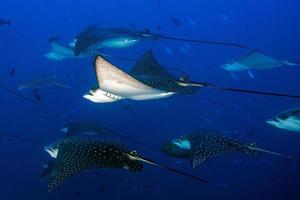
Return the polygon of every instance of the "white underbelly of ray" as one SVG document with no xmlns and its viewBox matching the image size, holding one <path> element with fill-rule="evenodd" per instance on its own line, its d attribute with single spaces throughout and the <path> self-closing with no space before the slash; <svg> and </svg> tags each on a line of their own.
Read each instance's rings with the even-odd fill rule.
<svg viewBox="0 0 300 200">
<path fill-rule="evenodd" d="M 109 103 L 117 101 L 123 99 L 122 97 L 112 94 L 100 89 L 98 89 L 95 91 L 91 90 L 90 93 L 83 96 L 84 98 L 89 100 L 95 103 Z"/>
<path fill-rule="evenodd" d="M 123 99 L 123 98 L 135 100 L 144 100 L 153 99 L 166 98 L 175 94 L 174 92 L 167 92 L 156 89 L 149 86 L 135 79 L 131 76 L 126 73 L 113 65 L 101 57 L 97 56 L 95 64 L 96 72 L 100 90 L 105 92 L 109 94 L 115 95 Z"/>
<path fill-rule="evenodd" d="M 174 94 L 173 92 L 164 92 L 148 86 L 140 82 L 136 84 L 135 82 L 135 78 L 132 83 L 131 81 L 133 80 L 124 78 L 126 79 L 122 81 L 121 80 L 117 78 L 118 79 L 113 79 L 105 80 L 100 84 L 100 88 L 105 91 L 119 96 L 125 98 L 136 100 L 142 100 L 153 99 L 166 98 Z"/>
</svg>

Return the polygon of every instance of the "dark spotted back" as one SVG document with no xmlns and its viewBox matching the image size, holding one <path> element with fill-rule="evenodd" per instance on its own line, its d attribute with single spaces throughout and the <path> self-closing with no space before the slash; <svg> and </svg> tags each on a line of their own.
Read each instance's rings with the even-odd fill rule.
<svg viewBox="0 0 300 200">
<path fill-rule="evenodd" d="M 75 138 L 67 139 L 67 140 L 60 143 L 58 155 L 56 159 L 51 173 L 49 182 L 48 186 L 48 190 L 51 191 L 55 189 L 60 183 L 64 182 L 67 178 L 79 173 L 84 170 L 99 168 L 123 168 L 127 169 L 131 171 L 137 172 L 142 170 L 143 166 L 140 162 L 131 160 L 123 153 L 126 152 L 115 143 L 104 143 L 100 141 L 96 140 L 90 140 Z"/>
</svg>

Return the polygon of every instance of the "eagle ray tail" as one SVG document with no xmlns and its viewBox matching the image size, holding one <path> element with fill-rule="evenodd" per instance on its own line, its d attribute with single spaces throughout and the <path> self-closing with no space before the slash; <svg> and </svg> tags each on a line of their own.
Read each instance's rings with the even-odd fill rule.
<svg viewBox="0 0 300 200">
<path fill-rule="evenodd" d="M 241 48 L 248 48 L 248 47 L 244 45 L 231 42 L 217 41 L 204 40 L 200 40 L 184 38 L 174 37 L 160 34 L 154 33 L 148 33 L 149 35 L 153 35 L 155 37 L 163 39 L 176 41 L 189 42 L 203 44 L 215 45 L 228 46 L 236 47 Z"/>
<path fill-rule="evenodd" d="M 156 162 L 146 158 L 141 157 L 137 155 L 132 155 L 131 153 L 127 155 L 130 157 L 128 158 L 132 159 L 147 163 L 154 166 L 159 167 L 163 169 L 167 170 L 179 175 L 191 178 L 192 179 L 199 181 L 203 183 L 208 183 L 208 181 L 204 179 L 187 173 L 170 167 L 166 166 L 162 164 L 156 163 Z"/>
<path fill-rule="evenodd" d="M 284 154 L 279 153 L 272 151 L 264 149 L 257 147 L 253 147 L 248 145 L 247 147 L 253 150 L 255 150 L 261 152 L 266 153 L 277 156 L 290 159 L 295 160 L 299 160 L 299 158 L 292 156 Z"/>
<path fill-rule="evenodd" d="M 264 91 L 250 90 L 241 89 L 237 88 L 233 88 L 223 87 L 208 83 L 202 82 L 191 82 L 187 81 L 183 83 L 191 84 L 194 86 L 196 86 L 204 88 L 220 89 L 221 90 L 234 92 L 250 94 L 262 95 L 269 96 L 273 96 L 282 97 L 291 98 L 300 99 L 300 95 L 285 94 L 281 93 L 268 92 Z"/>
</svg>

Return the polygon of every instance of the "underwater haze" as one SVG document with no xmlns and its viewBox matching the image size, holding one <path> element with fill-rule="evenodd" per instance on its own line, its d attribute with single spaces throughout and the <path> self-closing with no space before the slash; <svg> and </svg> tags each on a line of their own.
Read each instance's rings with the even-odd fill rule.
<svg viewBox="0 0 300 200">
<path fill-rule="evenodd" d="M 0 0 L 0 158 L 0 200 L 46 200 L 123 199 L 164 200 L 173 199 L 246 200 L 251 199 L 300 200 L 300 65 L 300 2 L 296 0 L 191 0 L 187 1 L 181 0 L 34 0 Z M 225 142 L 217 138 L 208 141 L 184 140 L 181 136 L 199 133 L 205 134 L 210 130 L 223 138 L 231 138 Z M 173 156 L 162 148 L 168 142 L 190 152 L 185 156 Z M 57 176 L 61 184 L 49 192 L 49 180 Z M 73 54 L 80 43 L 88 46 L 80 56 Z M 84 123 L 66 134 L 70 129 L 63 126 L 71 122 Z M 103 142 L 93 146 L 86 141 L 91 139 Z M 74 136 L 78 144 L 69 148 L 60 146 L 74 144 Z M 89 153 L 100 150 L 98 157 Z M 49 160 L 54 162 L 54 168 L 50 168 Z M 103 156 L 106 150 L 114 153 Z M 244 66 L 244 58 L 251 58 Z M 131 166 L 137 162 L 138 170 Z M 226 64 L 236 64 L 226 69 Z M 237 150 L 232 147 L 240 143 Z M 264 52 L 253 55 L 254 51 Z"/>
</svg>

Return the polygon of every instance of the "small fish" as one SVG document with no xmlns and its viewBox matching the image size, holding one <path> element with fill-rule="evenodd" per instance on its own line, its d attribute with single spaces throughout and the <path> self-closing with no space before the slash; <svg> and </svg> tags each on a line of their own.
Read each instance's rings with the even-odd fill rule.
<svg viewBox="0 0 300 200">
<path fill-rule="evenodd" d="M 187 54 L 188 53 L 187 48 L 186 50 L 184 46 L 179 46 L 179 48 L 183 53 Z"/>
<path fill-rule="evenodd" d="M 236 74 L 232 73 L 230 73 L 231 78 L 235 80 L 240 80 L 240 79 Z"/>
<path fill-rule="evenodd" d="M 32 94 L 35 99 L 39 102 L 42 102 L 42 97 L 39 93 L 37 89 L 33 89 L 35 90 L 32 90 Z"/>
<path fill-rule="evenodd" d="M 206 117 L 204 117 L 203 120 L 208 124 L 212 124 L 212 120 Z"/>
<path fill-rule="evenodd" d="M 224 21 L 229 24 L 229 23 L 233 22 L 231 20 L 228 16 L 229 15 L 223 14 L 222 13 L 221 17 L 223 20 Z"/>
<path fill-rule="evenodd" d="M 279 113 L 278 115 L 272 119 L 270 119 L 266 120 L 267 123 L 273 126 L 278 128 L 287 130 L 291 131 L 300 132 L 300 108 L 295 108 Z"/>
<path fill-rule="evenodd" d="M 75 195 L 76 199 L 79 199 L 81 195 L 82 194 L 78 191 L 74 193 L 76 194 Z"/>
<path fill-rule="evenodd" d="M 180 19 L 176 17 L 172 16 L 171 15 L 170 19 L 172 23 L 175 27 L 181 27 L 182 23 Z"/>
<path fill-rule="evenodd" d="M 189 44 L 185 43 L 183 43 L 184 48 L 187 50 L 191 50 L 191 46 Z"/>
<path fill-rule="evenodd" d="M 249 129 L 247 132 L 248 137 L 252 137 L 256 134 L 256 130 L 252 128 L 253 129 Z"/>
<path fill-rule="evenodd" d="M 101 193 L 105 191 L 107 187 L 107 184 L 103 184 L 100 188 L 100 190 L 99 190 Z"/>
<path fill-rule="evenodd" d="M 196 21 L 192 19 L 189 18 L 188 21 L 191 26 L 198 27 L 198 25 Z"/>
<path fill-rule="evenodd" d="M 257 147 L 255 143 L 244 143 L 226 136 L 218 135 L 211 131 L 202 131 L 201 133 L 197 133 L 188 135 L 175 139 L 170 142 L 168 142 L 162 146 L 161 150 L 165 153 L 171 156 L 185 158 L 192 157 L 192 167 L 194 168 L 198 166 L 208 160 L 214 157 L 233 152 L 257 156 L 263 153 L 266 153 L 286 158 L 298 160 L 298 158 L 286 155 L 281 154 L 263 149 Z"/>
<path fill-rule="evenodd" d="M 255 79 L 255 77 L 253 73 L 249 70 L 247 72 L 249 76 L 251 79 Z"/>
<path fill-rule="evenodd" d="M 161 6 L 161 1 L 159 0 L 156 2 L 156 5 L 159 9 Z"/>
<path fill-rule="evenodd" d="M 132 106 L 132 105 L 128 103 L 124 105 L 124 109 L 127 110 L 131 110 Z"/>
<path fill-rule="evenodd" d="M 2 25 L 6 25 L 10 26 L 11 24 L 12 23 L 8 20 L 0 19 L 0 27 Z"/>
<path fill-rule="evenodd" d="M 224 114 L 222 113 L 224 112 L 218 109 L 213 109 L 213 110 L 216 114 L 220 115 Z"/>
<path fill-rule="evenodd" d="M 173 55 L 173 51 L 168 47 L 165 46 L 164 48 L 167 53 L 171 55 Z"/>
<path fill-rule="evenodd" d="M 10 73 L 10 76 L 15 76 L 16 72 L 16 69 L 14 68 L 10 71 L 9 75 Z"/>
</svg>

